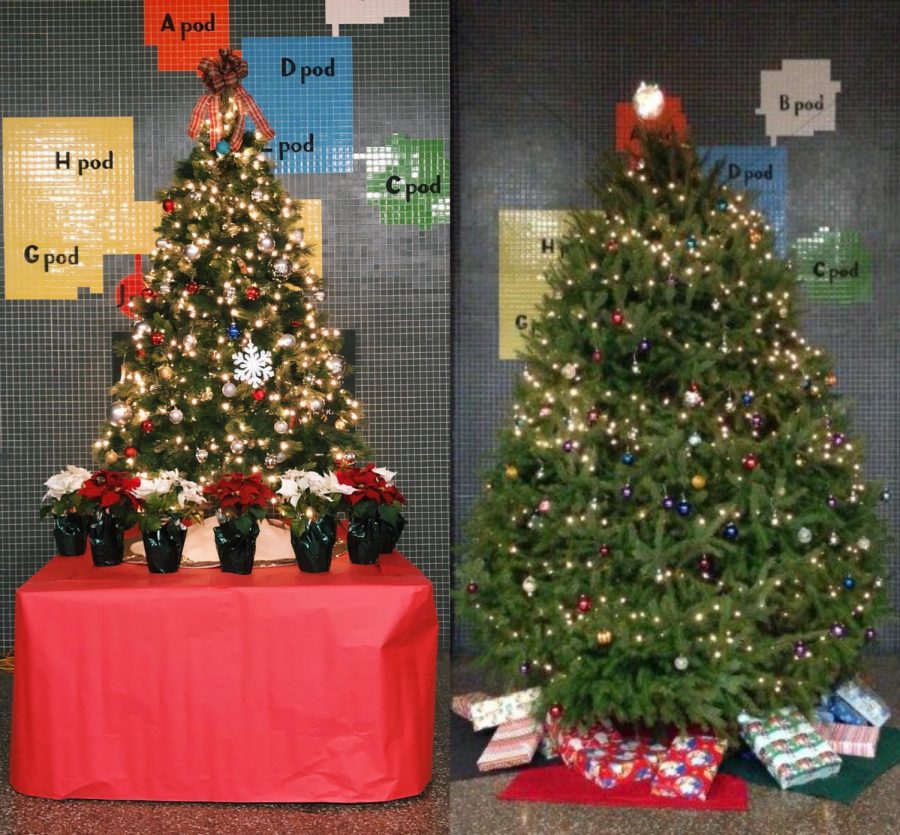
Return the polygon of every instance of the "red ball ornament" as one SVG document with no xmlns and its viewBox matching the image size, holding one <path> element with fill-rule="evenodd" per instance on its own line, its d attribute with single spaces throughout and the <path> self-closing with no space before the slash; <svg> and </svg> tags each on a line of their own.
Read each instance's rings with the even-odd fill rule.
<svg viewBox="0 0 900 835">
<path fill-rule="evenodd" d="M 185 288 L 188 294 L 192 295 L 196 294 L 199 290 L 200 286 L 197 282 L 192 280 L 186 284 Z"/>
<path fill-rule="evenodd" d="M 466 588 L 467 592 L 472 595 L 476 594 L 479 590 L 479 585 L 474 582 L 469 582 Z"/>
<path fill-rule="evenodd" d="M 742 462 L 744 469 L 748 471 L 752 471 L 758 467 L 759 461 L 756 455 L 752 454 L 749 454 L 743 458 Z"/>
<path fill-rule="evenodd" d="M 175 202 L 172 198 L 168 198 L 163 201 L 162 206 L 166 213 L 172 213 L 175 209 Z"/>
<path fill-rule="evenodd" d="M 624 315 L 621 310 L 617 310 L 612 313 L 611 317 L 611 321 L 613 325 L 618 326 L 622 325 L 624 321 Z"/>
<path fill-rule="evenodd" d="M 146 351 L 143 349 L 137 349 L 136 352 L 136 357 L 139 359 L 143 360 L 146 356 Z"/>
<path fill-rule="evenodd" d="M 124 453 L 127 457 L 132 458 L 137 457 L 138 452 L 136 448 L 132 446 L 124 448 Z"/>
<path fill-rule="evenodd" d="M 603 544 L 599 547 L 598 552 L 601 557 L 608 557 L 611 552 L 611 547 L 607 544 Z"/>
<path fill-rule="evenodd" d="M 548 712 L 552 719 L 558 719 L 562 717 L 564 713 L 564 708 L 558 704 L 554 704 L 549 707 Z"/>
<path fill-rule="evenodd" d="M 141 292 L 142 297 L 146 299 L 151 299 L 156 295 L 152 288 L 148 287 L 144 287 Z"/>
<path fill-rule="evenodd" d="M 141 422 L 141 430 L 146 434 L 152 433 L 154 429 L 154 425 L 152 421 L 148 419 Z"/>
<path fill-rule="evenodd" d="M 156 346 L 158 346 L 162 344 L 165 338 L 165 334 L 160 331 L 154 331 L 151 335 L 151 343 Z"/>
<path fill-rule="evenodd" d="M 255 401 L 259 402 L 263 400 L 266 396 L 264 390 L 260 388 L 254 390 L 252 395 Z"/>
<path fill-rule="evenodd" d="M 251 285 L 246 289 L 245 294 L 248 300 L 252 301 L 256 300 L 261 296 L 261 292 L 259 288 L 255 285 Z"/>
<path fill-rule="evenodd" d="M 302 324 L 302 322 L 298 320 L 291 320 L 290 325 L 294 328 L 299 328 Z"/>
<path fill-rule="evenodd" d="M 610 239 L 606 244 L 606 248 L 611 254 L 617 251 L 619 247 L 618 239 Z"/>
<path fill-rule="evenodd" d="M 584 613 L 589 612 L 592 608 L 592 599 L 587 594 L 582 594 L 579 598 L 576 607 L 579 612 Z"/>
<path fill-rule="evenodd" d="M 596 364 L 602 363 L 604 356 L 602 350 L 596 348 L 591 355 L 591 360 Z"/>
<path fill-rule="evenodd" d="M 595 408 L 592 408 L 587 412 L 586 419 L 589 426 L 593 426 L 599 421 L 601 416 L 600 411 Z"/>
</svg>

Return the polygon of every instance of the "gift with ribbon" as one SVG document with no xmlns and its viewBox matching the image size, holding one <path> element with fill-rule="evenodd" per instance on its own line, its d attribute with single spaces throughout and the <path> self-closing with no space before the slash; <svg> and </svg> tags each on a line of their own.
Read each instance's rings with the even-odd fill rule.
<svg viewBox="0 0 900 835">
<path fill-rule="evenodd" d="M 232 50 L 220 49 L 218 58 L 202 58 L 197 71 L 208 91 L 199 98 L 192 114 L 187 133 L 192 139 L 200 137 L 204 124 L 208 122 L 210 150 L 214 150 L 222 139 L 228 142 L 232 151 L 237 151 L 242 147 L 245 117 L 250 117 L 263 138 L 270 141 L 275 134 L 256 102 L 239 82 L 248 75 L 248 63 Z M 236 116 L 230 137 L 225 136 L 225 125 L 222 104 L 229 99 L 236 110 Z"/>
</svg>

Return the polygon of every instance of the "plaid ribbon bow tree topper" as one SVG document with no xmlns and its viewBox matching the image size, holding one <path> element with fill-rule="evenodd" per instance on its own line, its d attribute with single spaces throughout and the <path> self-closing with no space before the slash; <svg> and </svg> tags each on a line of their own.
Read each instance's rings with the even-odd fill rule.
<svg viewBox="0 0 900 835">
<path fill-rule="evenodd" d="M 245 116 L 249 116 L 264 139 L 269 140 L 276 135 L 252 96 L 243 88 L 240 82 L 248 73 L 248 63 L 232 50 L 219 49 L 219 58 L 202 58 L 197 71 L 208 91 L 200 97 L 193 111 L 187 132 L 190 137 L 195 139 L 200 136 L 205 118 L 209 120 L 209 147 L 212 151 L 224 137 L 222 106 L 223 94 L 230 92 L 237 111 L 237 116 L 234 127 L 228 141 L 233 152 L 242 147 Z"/>
</svg>

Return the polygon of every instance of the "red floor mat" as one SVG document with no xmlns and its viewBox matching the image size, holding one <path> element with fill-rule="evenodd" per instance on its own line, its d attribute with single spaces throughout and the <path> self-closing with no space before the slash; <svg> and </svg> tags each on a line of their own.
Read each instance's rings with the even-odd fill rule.
<svg viewBox="0 0 900 835">
<path fill-rule="evenodd" d="M 649 781 L 631 784 L 620 788 L 607 790 L 600 788 L 563 765 L 526 770 L 518 774 L 499 795 L 499 799 L 554 803 L 683 809 L 699 811 L 746 811 L 748 807 L 747 785 L 744 781 L 731 775 L 719 773 L 714 781 L 712 789 L 706 801 L 677 799 L 658 797 L 651 794 Z"/>
</svg>

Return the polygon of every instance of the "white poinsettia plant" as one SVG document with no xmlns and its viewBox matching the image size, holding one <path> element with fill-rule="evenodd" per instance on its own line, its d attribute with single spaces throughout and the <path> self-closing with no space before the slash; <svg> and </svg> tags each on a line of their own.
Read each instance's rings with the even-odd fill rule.
<svg viewBox="0 0 900 835">
<path fill-rule="evenodd" d="M 74 465 L 67 465 L 64 469 L 46 481 L 47 492 L 44 496 L 40 514 L 42 518 L 48 514 L 63 515 L 69 512 L 84 512 L 84 498 L 77 493 L 91 475 L 90 471 Z"/>
<path fill-rule="evenodd" d="M 203 518 L 203 507 L 207 501 L 199 484 L 181 477 L 177 469 L 150 474 L 144 473 L 139 475 L 140 485 L 132 491 L 142 505 L 139 521 L 142 531 L 157 531 L 167 519 L 195 518 L 199 521 Z"/>
<path fill-rule="evenodd" d="M 355 488 L 341 483 L 333 472 L 329 471 L 323 474 L 317 472 L 292 469 L 282 474 L 279 489 L 275 492 L 283 498 L 279 507 L 282 515 L 290 519 L 293 528 L 302 531 L 308 521 L 312 520 L 334 508 L 341 497 L 355 492 Z"/>
</svg>

